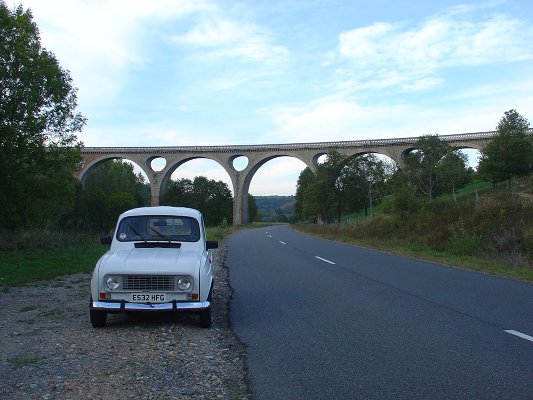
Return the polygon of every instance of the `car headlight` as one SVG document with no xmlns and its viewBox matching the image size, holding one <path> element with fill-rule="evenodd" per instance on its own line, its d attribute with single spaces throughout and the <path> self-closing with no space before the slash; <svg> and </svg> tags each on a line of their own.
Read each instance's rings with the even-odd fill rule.
<svg viewBox="0 0 533 400">
<path fill-rule="evenodd" d="M 108 277 L 106 282 L 107 286 L 110 290 L 115 290 L 120 287 L 120 282 L 118 278 L 119 277 L 111 276 L 109 277 Z"/>
<path fill-rule="evenodd" d="M 189 277 L 180 277 L 177 282 L 177 285 L 180 290 L 184 291 L 189 290 L 192 286 L 192 279 Z"/>
</svg>

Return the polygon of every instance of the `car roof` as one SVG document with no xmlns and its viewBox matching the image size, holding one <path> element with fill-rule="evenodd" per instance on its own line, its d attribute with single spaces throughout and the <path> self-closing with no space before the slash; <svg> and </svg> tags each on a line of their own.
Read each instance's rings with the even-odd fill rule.
<svg viewBox="0 0 533 400">
<path fill-rule="evenodd" d="M 120 215 L 120 219 L 131 216 L 151 215 L 172 216 L 183 216 L 192 217 L 197 219 L 201 219 L 201 214 L 198 210 L 186 207 L 159 206 L 154 206 L 152 207 L 142 207 L 129 210 L 125 212 Z"/>
</svg>

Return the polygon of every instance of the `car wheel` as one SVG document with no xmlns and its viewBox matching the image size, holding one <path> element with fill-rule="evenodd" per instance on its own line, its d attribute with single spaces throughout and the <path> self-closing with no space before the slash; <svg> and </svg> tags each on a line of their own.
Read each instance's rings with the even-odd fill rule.
<svg viewBox="0 0 533 400">
<path fill-rule="evenodd" d="M 106 325 L 107 317 L 107 313 L 106 311 L 96 310 L 90 309 L 90 317 L 91 323 L 94 328 L 104 327 Z M 91 299 L 91 304 L 92 302 L 92 297 Z"/>
<path fill-rule="evenodd" d="M 212 325 L 212 311 L 211 307 L 208 308 L 203 310 L 199 312 L 199 324 L 201 328 L 210 328 Z"/>
</svg>

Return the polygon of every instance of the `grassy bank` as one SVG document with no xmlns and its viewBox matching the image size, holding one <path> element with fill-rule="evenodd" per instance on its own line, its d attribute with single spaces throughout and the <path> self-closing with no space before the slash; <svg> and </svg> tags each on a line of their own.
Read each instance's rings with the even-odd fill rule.
<svg viewBox="0 0 533 400">
<path fill-rule="evenodd" d="M 0 254 L 0 277 L 1 285 L 6 286 L 17 286 L 37 281 L 48 280 L 59 276 L 73 274 L 83 272 L 87 273 L 92 271 L 98 259 L 107 249 L 101 245 L 83 244 L 60 250 L 18 251 Z"/>
<path fill-rule="evenodd" d="M 246 225 L 236 226 L 228 226 L 206 227 L 207 240 L 216 240 L 222 242 L 227 237 L 233 233 L 239 230 L 257 228 L 275 225 L 276 223 L 254 222 Z"/>
<path fill-rule="evenodd" d="M 19 286 L 33 282 L 52 279 L 58 276 L 92 271 L 98 258 L 106 251 L 106 246 L 100 244 L 99 236 L 95 234 L 88 234 L 84 232 L 60 231 L 43 228 L 27 228 L 27 229 L 15 232 L 4 230 L 0 232 L 0 291 L 10 286 Z"/>
<path fill-rule="evenodd" d="M 419 242 L 406 243 L 406 241 L 390 239 L 387 240 L 356 238 L 335 225 L 322 225 L 324 226 L 299 224 L 294 226 L 295 229 L 304 233 L 327 239 L 373 249 L 390 253 L 429 261 L 470 270 L 529 282 L 533 282 L 533 268 L 525 266 L 516 266 L 494 261 L 484 257 L 480 257 L 454 254 L 447 251 L 439 251 L 431 248 Z"/>
<path fill-rule="evenodd" d="M 0 232 L 0 290 L 4 290 L 8 287 L 25 285 L 34 282 L 52 279 L 56 277 L 70 274 L 91 272 L 100 256 L 108 250 L 108 246 L 100 244 L 99 236 L 76 232 L 60 232 L 43 229 L 29 229 L 22 232 Z M 237 229 L 244 229 L 245 227 L 235 228 L 231 226 L 207 227 L 207 240 L 217 240 L 221 242 Z M 252 224 L 248 227 L 258 227 L 259 225 Z"/>
<path fill-rule="evenodd" d="M 533 179 L 529 177 L 516 182 L 512 190 L 504 187 L 495 189 L 483 182 L 476 182 L 457 192 L 455 196 L 447 195 L 432 200 L 419 198 L 407 191 L 386 199 L 380 206 L 376 208 L 377 212 L 372 218 L 366 218 L 362 215 L 353 215 L 339 224 L 322 225 L 312 224 L 297 225 L 296 229 L 307 233 L 334 240 L 363 246 L 497 275 L 533 282 Z"/>
</svg>

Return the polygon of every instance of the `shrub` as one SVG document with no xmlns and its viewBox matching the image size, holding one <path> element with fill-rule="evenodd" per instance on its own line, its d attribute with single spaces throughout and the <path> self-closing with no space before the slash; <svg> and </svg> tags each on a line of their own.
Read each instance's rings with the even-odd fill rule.
<svg viewBox="0 0 533 400">
<path fill-rule="evenodd" d="M 364 238 L 366 237 L 380 240 L 393 238 L 396 234 L 399 226 L 398 219 L 393 216 L 382 214 L 372 218 L 353 226 L 352 231 L 352 236 L 355 236 L 359 238 Z"/>
<path fill-rule="evenodd" d="M 457 227 L 452 228 L 451 237 L 449 243 L 449 250 L 454 254 L 462 256 L 472 256 L 476 255 L 479 250 L 479 247 L 481 239 L 480 236 L 469 232 L 465 227 L 464 221 L 460 220 Z"/>
<path fill-rule="evenodd" d="M 416 195 L 414 191 L 406 187 L 400 189 L 396 191 L 393 195 L 392 201 L 393 205 L 392 209 L 394 213 L 397 213 L 401 215 L 410 214 L 414 212 L 418 209 L 420 202 Z"/>
<path fill-rule="evenodd" d="M 33 227 L 17 231 L 12 231 L 4 230 L 0 231 L 0 251 L 15 251 L 19 250 L 28 251 L 50 249 L 62 249 L 77 246 L 84 243 L 98 243 L 98 235 L 82 232 L 61 231 L 47 228 L 37 228 Z"/>
</svg>

